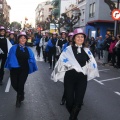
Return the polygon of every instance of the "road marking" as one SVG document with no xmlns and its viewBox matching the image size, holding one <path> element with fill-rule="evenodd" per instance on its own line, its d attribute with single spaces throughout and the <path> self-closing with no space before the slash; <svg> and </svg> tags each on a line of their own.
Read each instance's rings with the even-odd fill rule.
<svg viewBox="0 0 120 120">
<path fill-rule="evenodd" d="M 44 61 L 42 57 L 37 57 L 37 54 L 35 57 L 36 61 Z"/>
<path fill-rule="evenodd" d="M 100 81 L 96 79 L 92 79 L 102 85 L 103 85 L 105 84 Z"/>
<path fill-rule="evenodd" d="M 103 71 L 107 71 L 111 69 L 102 69 L 104 70 L 99 70 L 99 72 Z"/>
<path fill-rule="evenodd" d="M 11 81 L 9 77 L 7 84 L 5 91 L 5 92 L 9 92 L 11 84 Z"/>
<path fill-rule="evenodd" d="M 120 96 L 120 92 L 116 92 L 114 93 Z"/>
<path fill-rule="evenodd" d="M 118 79 L 120 79 L 120 77 L 116 77 L 118 78 L 114 78 L 103 80 L 99 80 L 102 82 L 110 81 Z"/>
</svg>

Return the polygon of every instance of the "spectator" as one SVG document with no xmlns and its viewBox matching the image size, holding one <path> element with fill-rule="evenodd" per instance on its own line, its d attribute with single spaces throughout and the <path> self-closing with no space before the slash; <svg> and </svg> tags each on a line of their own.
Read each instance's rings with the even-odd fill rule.
<svg viewBox="0 0 120 120">
<path fill-rule="evenodd" d="M 96 45 L 94 37 L 91 37 L 90 45 L 90 49 L 94 57 L 95 57 L 95 43 Z"/>
<path fill-rule="evenodd" d="M 97 42 L 97 46 L 96 44 L 97 49 L 98 59 L 100 59 L 100 55 L 103 59 L 103 52 L 102 47 L 103 41 L 102 36 L 99 36 L 99 38 Z"/>
<path fill-rule="evenodd" d="M 112 59 L 111 60 L 112 63 L 109 65 L 114 66 L 116 62 L 115 57 L 116 56 L 115 53 L 115 49 L 116 41 L 116 37 L 113 36 L 112 39 L 111 44 L 110 42 L 109 53 L 112 55 L 110 55 Z"/>
<path fill-rule="evenodd" d="M 106 37 L 102 45 L 103 51 L 103 65 L 107 64 L 108 62 L 108 57 L 109 51 L 108 53 L 111 41 L 110 36 L 108 34 L 104 37 Z"/>
<path fill-rule="evenodd" d="M 115 67 L 118 68 L 120 68 L 120 36 L 117 36 L 118 41 L 115 46 L 116 53 L 117 57 L 117 62 Z"/>
</svg>

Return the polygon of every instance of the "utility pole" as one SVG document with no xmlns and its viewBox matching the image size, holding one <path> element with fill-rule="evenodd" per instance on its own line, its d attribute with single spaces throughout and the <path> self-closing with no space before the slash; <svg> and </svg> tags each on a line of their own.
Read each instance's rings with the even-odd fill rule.
<svg viewBox="0 0 120 120">
<path fill-rule="evenodd" d="M 119 25 L 117 20 L 115 20 L 114 27 L 114 36 L 116 36 L 118 32 L 118 25 Z M 117 0 L 117 9 L 119 9 L 119 6 L 120 0 Z"/>
</svg>

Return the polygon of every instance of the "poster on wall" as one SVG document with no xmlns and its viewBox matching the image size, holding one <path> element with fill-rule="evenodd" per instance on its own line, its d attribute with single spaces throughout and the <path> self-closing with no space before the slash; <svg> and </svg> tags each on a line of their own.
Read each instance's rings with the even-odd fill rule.
<svg viewBox="0 0 120 120">
<path fill-rule="evenodd" d="M 96 35 L 96 31 L 91 31 L 91 37 L 94 37 L 95 39 Z"/>
</svg>

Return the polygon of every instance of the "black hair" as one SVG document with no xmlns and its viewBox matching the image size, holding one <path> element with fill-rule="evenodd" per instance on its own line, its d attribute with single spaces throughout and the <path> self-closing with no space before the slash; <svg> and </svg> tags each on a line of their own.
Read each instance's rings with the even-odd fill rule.
<svg viewBox="0 0 120 120">
<path fill-rule="evenodd" d="M 74 35 L 72 39 L 72 45 L 75 46 L 75 40 L 74 42 L 76 35 L 80 34 L 79 33 L 75 35 Z M 86 35 L 82 34 L 84 35 L 84 41 L 82 45 L 84 48 L 86 41 Z"/>
<path fill-rule="evenodd" d="M 28 41 L 28 37 L 24 35 L 19 35 L 17 39 L 16 43 L 19 44 L 19 40 L 21 36 L 24 36 Z M 27 44 L 27 40 L 25 44 L 26 46 Z"/>
</svg>

